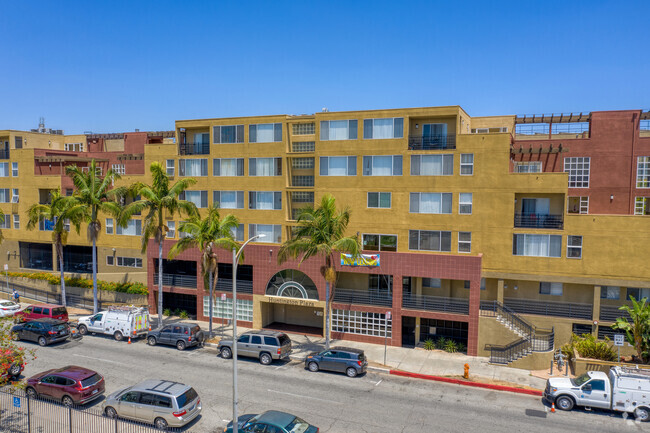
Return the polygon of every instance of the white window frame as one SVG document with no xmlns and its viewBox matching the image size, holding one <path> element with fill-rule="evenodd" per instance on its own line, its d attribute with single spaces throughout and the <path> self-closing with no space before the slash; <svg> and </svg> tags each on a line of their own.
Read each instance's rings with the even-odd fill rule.
<svg viewBox="0 0 650 433">
<path fill-rule="evenodd" d="M 175 175 L 175 160 L 173 159 L 167 159 L 166 162 L 166 174 L 170 177 L 174 177 Z"/>
<path fill-rule="evenodd" d="M 411 192 L 409 195 L 409 213 L 425 214 L 448 215 L 452 214 L 453 204 L 453 194 L 445 192 Z M 421 209 L 421 198 L 422 194 L 439 195 L 440 197 L 440 212 L 423 212 Z M 449 204 L 448 211 L 449 212 L 445 212 L 445 199 L 447 199 Z M 414 208 L 413 200 L 416 198 L 417 202 L 417 212 Z"/>
<path fill-rule="evenodd" d="M 514 169 L 514 173 L 541 173 L 543 170 L 543 166 L 542 161 L 523 161 L 519 162 L 515 162 Z M 535 170 L 531 170 L 534 166 Z"/>
<path fill-rule="evenodd" d="M 519 257 L 531 257 L 554 258 L 561 258 L 561 251 L 562 237 L 561 235 L 539 234 L 519 233 L 513 234 L 513 255 Z M 548 255 L 542 255 L 526 254 L 526 238 L 531 236 L 546 237 L 547 241 L 547 245 Z M 516 236 L 524 236 L 523 247 L 524 251 L 520 254 L 516 254 L 514 253 L 516 245 Z M 551 255 L 552 251 L 551 250 L 552 243 L 551 242 L 551 237 L 553 237 L 556 241 L 558 237 L 560 241 L 560 246 L 558 249 L 558 256 Z"/>
<path fill-rule="evenodd" d="M 19 173 L 18 162 L 12 162 L 11 165 L 12 177 L 18 177 Z"/>
<path fill-rule="evenodd" d="M 564 172 L 568 174 L 568 188 L 589 188 L 590 172 L 590 157 L 564 157 Z M 578 168 L 578 164 L 582 164 L 582 168 Z M 578 181 L 579 176 L 582 180 Z M 574 180 L 571 180 L 573 176 Z"/>
<path fill-rule="evenodd" d="M 254 242 L 265 243 L 281 243 L 282 237 L 282 224 L 249 224 L 249 237 L 252 238 L 258 234 L 258 226 L 271 226 L 273 231 L 273 237 L 267 236 L 263 238 L 259 238 Z"/>
<path fill-rule="evenodd" d="M 115 262 L 116 266 L 120 267 L 137 268 L 142 268 L 142 259 L 137 257 L 136 257 L 117 256 Z M 128 260 L 133 260 L 133 265 L 128 265 L 124 263 Z"/>
<path fill-rule="evenodd" d="M 567 214 L 588 214 L 589 212 L 589 197 L 587 196 L 568 196 L 567 199 Z M 578 212 L 570 212 L 569 201 L 572 198 L 577 198 L 578 200 Z"/>
<path fill-rule="evenodd" d="M 390 192 L 367 192 L 367 208 L 374 209 L 391 209 L 392 207 L 392 193 Z M 377 206 L 371 206 L 370 203 L 370 195 L 372 194 L 377 194 Z M 386 206 L 381 206 L 382 201 L 381 199 L 382 195 L 386 195 L 387 194 L 388 196 L 389 206 L 385 207 Z"/>
<path fill-rule="evenodd" d="M 106 234 L 114 234 L 114 230 L 113 219 L 111 218 L 106 218 L 105 223 L 105 228 Z"/>
<path fill-rule="evenodd" d="M 338 332 L 350 334 L 390 338 L 392 337 L 392 319 L 386 320 L 386 313 L 369 312 L 350 310 L 332 309 L 332 332 Z"/>
<path fill-rule="evenodd" d="M 466 154 L 460 154 L 460 173 L 458 173 L 462 176 L 473 176 L 474 172 L 474 154 L 472 153 L 468 153 Z M 463 173 L 463 169 L 469 167 L 469 169 L 470 173 Z M 463 161 L 464 157 L 471 159 L 471 162 L 465 161 Z"/>
<path fill-rule="evenodd" d="M 19 214 L 13 214 L 13 229 L 17 229 L 16 230 L 20 229 L 20 218 Z"/>
<path fill-rule="evenodd" d="M 12 188 L 12 193 L 11 202 L 14 203 L 19 203 L 19 189 L 17 188 Z"/>
<path fill-rule="evenodd" d="M 563 283 L 559 282 L 540 282 L 539 293 L 540 295 L 557 296 L 563 296 Z"/>
<path fill-rule="evenodd" d="M 637 161 L 636 188 L 643 189 L 650 188 L 650 156 L 638 156 Z"/>
<path fill-rule="evenodd" d="M 376 118 L 364 119 L 363 139 L 388 139 L 403 138 L 404 134 L 404 117 L 396 117 L 394 118 Z M 388 137 L 375 137 L 375 122 L 379 120 L 392 120 L 392 136 Z M 399 130 L 401 130 L 401 134 L 397 135 L 396 134 L 397 129 L 400 124 Z M 369 129 L 367 128 L 369 125 Z"/>
<path fill-rule="evenodd" d="M 125 164 L 112 164 L 112 168 L 113 172 L 119 175 L 124 175 L 126 174 L 125 169 Z"/>
<path fill-rule="evenodd" d="M 168 228 L 168 230 L 166 236 L 166 238 L 175 238 L 176 230 L 176 228 L 175 221 L 169 220 L 165 222 Z"/>
<path fill-rule="evenodd" d="M 634 215 L 650 215 L 650 197 L 635 197 L 635 202 Z"/>
<path fill-rule="evenodd" d="M 362 233 L 361 240 L 361 244 L 363 249 L 364 247 L 364 240 L 363 240 L 365 236 L 378 236 L 378 249 L 376 250 L 367 250 L 370 251 L 386 251 L 397 252 L 398 244 L 398 235 L 396 234 L 392 234 L 370 233 Z M 381 238 L 383 237 L 394 237 L 395 239 L 395 251 L 389 250 L 382 250 L 381 247 Z"/>
<path fill-rule="evenodd" d="M 583 241 L 583 236 L 567 235 L 567 246 L 566 257 L 569 259 L 582 259 Z M 579 238 L 580 242 L 580 245 L 571 245 L 571 241 L 572 237 L 574 240 Z M 573 250 L 579 253 L 577 256 L 570 255 Z"/>
<path fill-rule="evenodd" d="M 357 176 L 357 156 L 320 156 L 319 159 L 319 176 Z M 330 160 L 333 158 L 346 158 L 346 175 L 337 175 L 329 174 L 330 170 Z M 326 160 L 327 163 L 325 168 L 323 166 L 323 162 Z"/>
<path fill-rule="evenodd" d="M 465 232 L 459 231 L 458 234 L 458 253 L 464 254 L 471 253 L 472 233 L 470 232 Z M 463 251 L 460 246 L 465 246 L 465 245 L 469 246 L 467 251 Z M 461 239 L 461 235 L 469 235 L 469 240 L 465 239 Z"/>
<path fill-rule="evenodd" d="M 473 211 L 473 193 L 459 193 L 459 206 L 458 211 L 460 215 L 471 215 Z M 463 210 L 464 205 L 465 207 L 469 206 L 469 211 L 463 211 Z M 465 194 L 465 201 L 463 201 L 463 197 Z M 469 201 L 466 200 L 468 195 L 469 197 Z"/>
<path fill-rule="evenodd" d="M 109 266 L 114 266 L 115 264 L 115 260 L 113 255 L 107 255 L 106 258 L 106 265 Z"/>
<path fill-rule="evenodd" d="M 142 221 L 138 219 L 132 219 L 127 222 L 127 227 L 122 227 L 118 225 L 114 232 L 118 235 L 131 236 L 141 236 L 142 232 Z M 125 231 L 131 230 L 132 228 L 135 233 L 125 233 Z"/>
</svg>

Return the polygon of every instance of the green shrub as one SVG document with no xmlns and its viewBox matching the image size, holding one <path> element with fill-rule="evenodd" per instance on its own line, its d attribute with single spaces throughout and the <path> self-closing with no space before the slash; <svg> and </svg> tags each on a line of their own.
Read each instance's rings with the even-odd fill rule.
<svg viewBox="0 0 650 433">
<path fill-rule="evenodd" d="M 423 346 L 425 350 L 434 350 L 436 347 L 435 343 L 432 339 L 428 339 L 424 341 Z"/>
<path fill-rule="evenodd" d="M 182 310 L 179 315 L 180 318 L 183 319 L 188 319 L 189 317 L 188 313 L 186 312 L 188 311 Z"/>
<path fill-rule="evenodd" d="M 610 339 L 606 337 L 604 341 L 598 341 L 593 334 L 583 334 L 579 336 L 573 333 L 570 342 L 561 348 L 563 354 L 567 355 L 567 359 L 572 360 L 573 358 L 573 349 L 583 358 L 587 358 L 608 361 L 617 361 L 617 354 L 610 343 Z"/>
<path fill-rule="evenodd" d="M 441 350 L 445 350 L 446 342 L 447 344 L 447 339 L 444 337 L 439 337 L 441 338 L 437 339 L 435 344 L 437 349 Z"/>
<path fill-rule="evenodd" d="M 171 309 L 167 308 L 163 310 L 163 315 L 166 316 L 171 316 L 172 314 L 172 313 Z"/>
<path fill-rule="evenodd" d="M 445 344 L 444 349 L 446 352 L 451 353 L 456 353 L 458 350 L 458 345 L 455 340 L 449 339 L 448 339 Z"/>
<path fill-rule="evenodd" d="M 178 308 L 174 310 L 173 315 L 178 316 L 181 314 L 181 310 Z"/>
<path fill-rule="evenodd" d="M 137 282 L 117 283 L 98 280 L 98 290 L 109 291 L 133 294 L 144 295 L 148 295 L 148 290 L 145 284 Z M 8 272 L 8 276 L 15 277 L 20 277 L 29 279 L 46 281 L 52 285 L 60 285 L 60 276 L 45 272 Z M 93 287 L 92 279 L 86 279 L 74 277 L 65 277 L 64 279 L 66 286 L 73 287 L 77 287 L 89 289 Z"/>
<path fill-rule="evenodd" d="M 463 343 L 457 343 L 458 352 L 462 352 L 466 353 L 467 352 L 467 348 L 465 344 Z"/>
</svg>

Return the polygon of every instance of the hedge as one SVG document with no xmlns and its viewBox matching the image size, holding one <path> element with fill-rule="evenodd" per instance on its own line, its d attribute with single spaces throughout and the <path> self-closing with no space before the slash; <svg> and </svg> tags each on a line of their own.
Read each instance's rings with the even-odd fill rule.
<svg viewBox="0 0 650 433">
<path fill-rule="evenodd" d="M 98 290 L 109 291 L 142 295 L 148 295 L 148 291 L 147 286 L 141 283 L 137 282 L 117 283 L 97 280 Z M 50 284 L 55 285 L 60 285 L 60 276 L 44 272 L 7 272 L 10 277 L 20 277 L 29 279 L 46 281 Z M 78 287 L 92 289 L 93 285 L 92 279 L 65 277 L 65 285 L 71 287 Z"/>
</svg>

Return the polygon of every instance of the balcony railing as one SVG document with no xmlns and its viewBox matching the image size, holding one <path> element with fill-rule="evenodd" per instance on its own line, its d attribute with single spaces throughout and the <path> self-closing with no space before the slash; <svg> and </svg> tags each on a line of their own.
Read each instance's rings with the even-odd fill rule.
<svg viewBox="0 0 650 433">
<path fill-rule="evenodd" d="M 206 155 L 210 154 L 210 143 L 185 143 L 183 144 L 179 144 L 179 155 Z"/>
<path fill-rule="evenodd" d="M 528 228 L 551 229 L 563 229 L 563 216 L 561 215 L 526 213 L 515 213 L 514 226 L 518 228 Z"/>
<path fill-rule="evenodd" d="M 9 159 L 10 157 L 10 153 L 9 149 L 0 149 L 0 159 Z"/>
<path fill-rule="evenodd" d="M 600 320 L 607 322 L 615 322 L 617 318 L 625 318 L 630 319 L 630 316 L 628 312 L 624 310 L 620 310 L 618 306 L 611 306 L 601 305 L 600 312 Z"/>
<path fill-rule="evenodd" d="M 426 150 L 449 149 L 456 149 L 456 135 L 435 135 L 433 136 L 409 136 L 408 143 L 408 150 Z"/>
<path fill-rule="evenodd" d="M 526 314 L 572 318 L 590 320 L 592 319 L 593 308 L 591 304 L 570 303 L 560 302 L 551 302 L 527 300 L 522 299 L 506 298 L 503 303 L 517 314 Z"/>
<path fill-rule="evenodd" d="M 462 299 L 443 297 L 409 294 L 403 294 L 402 307 L 405 308 L 417 310 L 432 311 L 438 311 L 465 315 L 469 314 L 469 301 L 466 299 Z"/>
<path fill-rule="evenodd" d="M 380 292 L 372 290 L 362 291 L 364 290 L 353 290 L 338 288 L 336 288 L 334 294 L 334 302 L 349 304 L 374 305 L 388 307 L 392 307 L 392 294 L 390 293 Z"/>
<path fill-rule="evenodd" d="M 163 273 L 162 281 L 164 286 L 172 287 L 176 287 L 197 288 L 197 280 L 196 276 L 189 275 L 173 274 L 167 274 Z M 156 272 L 154 275 L 154 285 L 158 285 L 158 275 Z"/>
<path fill-rule="evenodd" d="M 252 294 L 253 292 L 253 282 L 251 281 L 237 279 L 237 293 Z M 232 279 L 219 278 L 217 281 L 216 290 L 221 291 L 228 292 L 232 292 Z"/>
</svg>

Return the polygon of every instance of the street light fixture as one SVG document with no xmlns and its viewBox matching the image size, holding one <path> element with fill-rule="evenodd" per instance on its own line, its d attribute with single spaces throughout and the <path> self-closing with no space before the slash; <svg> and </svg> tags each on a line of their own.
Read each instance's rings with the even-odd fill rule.
<svg viewBox="0 0 650 433">
<path fill-rule="evenodd" d="M 233 359 L 233 432 L 238 431 L 237 400 L 238 400 L 237 391 L 237 320 L 236 289 L 237 265 L 244 248 L 249 243 L 257 239 L 266 237 L 266 234 L 259 234 L 248 239 L 237 251 L 233 248 L 233 265 L 232 280 L 233 284 L 232 289 L 232 309 L 233 331 L 232 357 Z"/>
</svg>

